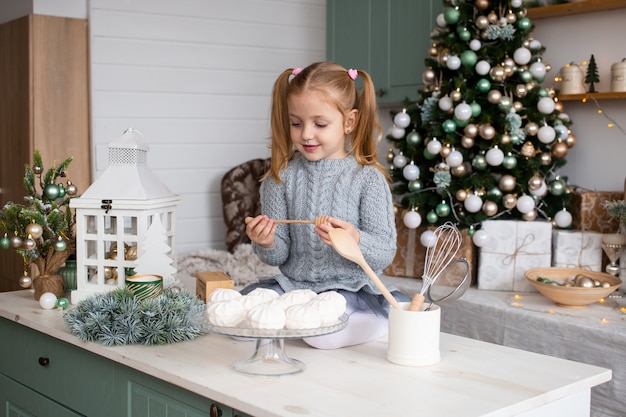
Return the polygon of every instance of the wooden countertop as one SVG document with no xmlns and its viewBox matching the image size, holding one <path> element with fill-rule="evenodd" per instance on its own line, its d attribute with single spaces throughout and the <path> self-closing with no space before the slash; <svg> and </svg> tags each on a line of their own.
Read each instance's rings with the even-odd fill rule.
<svg viewBox="0 0 626 417">
<path fill-rule="evenodd" d="M 363 345 L 335 350 L 316 350 L 299 341 L 285 341 L 287 356 L 303 361 L 308 367 L 302 374 L 270 378 L 251 377 L 235 373 L 231 367 L 233 362 L 250 357 L 254 351 L 254 343 L 217 335 L 209 334 L 192 341 L 152 347 L 134 345 L 110 348 L 94 343 L 84 343 L 67 331 L 62 320 L 63 311 L 42 309 L 29 290 L 0 294 L 0 316 L 92 352 L 200 395 L 255 416 L 390 416 L 415 415 L 418 409 L 431 416 L 511 416 L 523 413 L 575 394 L 610 380 L 611 370 L 445 334 L 441 335 L 441 362 L 425 367 L 405 367 L 392 364 L 385 359 L 387 343 L 384 339 Z"/>
</svg>

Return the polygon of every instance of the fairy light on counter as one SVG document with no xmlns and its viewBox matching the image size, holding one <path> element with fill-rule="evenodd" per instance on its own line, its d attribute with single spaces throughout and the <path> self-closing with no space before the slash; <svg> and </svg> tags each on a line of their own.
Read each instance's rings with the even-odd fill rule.
<svg viewBox="0 0 626 417">
<path fill-rule="evenodd" d="M 607 324 L 608 322 L 609 321 L 605 318 L 601 318 L 600 321 L 602 324 Z"/>
</svg>

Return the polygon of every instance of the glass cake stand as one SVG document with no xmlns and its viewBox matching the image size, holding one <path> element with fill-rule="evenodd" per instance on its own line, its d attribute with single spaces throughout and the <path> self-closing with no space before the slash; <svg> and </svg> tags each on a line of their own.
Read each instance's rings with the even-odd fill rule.
<svg viewBox="0 0 626 417">
<path fill-rule="evenodd" d="M 299 339 L 330 334 L 337 332 L 345 328 L 348 322 L 347 314 L 342 315 L 335 324 L 312 329 L 257 329 L 241 326 L 231 327 L 217 326 L 208 322 L 206 315 L 202 314 L 202 318 L 198 322 L 202 330 L 216 334 L 238 338 L 251 339 L 256 340 L 255 350 L 252 356 L 248 359 L 236 361 L 232 366 L 235 371 L 244 375 L 272 377 L 297 374 L 303 372 L 307 366 L 301 361 L 288 356 L 285 351 L 284 340 L 289 339 Z"/>
</svg>

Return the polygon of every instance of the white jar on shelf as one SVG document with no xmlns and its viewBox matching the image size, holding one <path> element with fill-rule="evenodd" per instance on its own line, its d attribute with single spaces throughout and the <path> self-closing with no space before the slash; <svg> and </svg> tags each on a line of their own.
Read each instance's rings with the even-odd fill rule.
<svg viewBox="0 0 626 417">
<path fill-rule="evenodd" d="M 626 92 L 626 57 L 619 62 L 615 63 L 611 66 L 611 92 Z"/>
<path fill-rule="evenodd" d="M 584 82 L 586 70 L 586 65 L 582 65 L 571 63 L 560 69 L 561 79 L 560 94 L 583 94 L 587 92 L 587 87 Z"/>
</svg>

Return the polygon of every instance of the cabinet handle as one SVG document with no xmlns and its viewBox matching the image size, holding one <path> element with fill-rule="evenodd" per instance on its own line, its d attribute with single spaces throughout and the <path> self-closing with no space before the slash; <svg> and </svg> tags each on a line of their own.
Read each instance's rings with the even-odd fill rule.
<svg viewBox="0 0 626 417">
<path fill-rule="evenodd" d="M 377 95 L 380 97 L 383 97 L 386 93 L 386 91 L 382 88 L 377 91 Z"/>
<path fill-rule="evenodd" d="M 217 405 L 213 404 L 212 404 L 210 408 L 210 417 L 218 417 L 222 416 L 222 411 Z"/>
<path fill-rule="evenodd" d="M 49 365 L 50 361 L 49 358 L 43 357 L 39 357 L 38 362 L 41 366 L 45 367 Z"/>
</svg>

